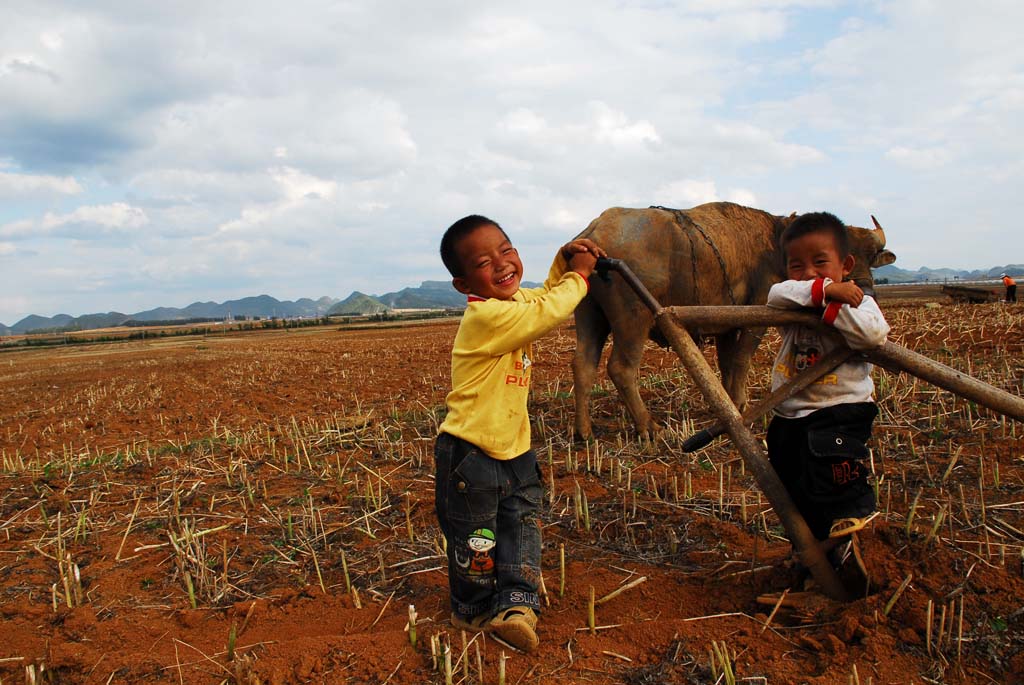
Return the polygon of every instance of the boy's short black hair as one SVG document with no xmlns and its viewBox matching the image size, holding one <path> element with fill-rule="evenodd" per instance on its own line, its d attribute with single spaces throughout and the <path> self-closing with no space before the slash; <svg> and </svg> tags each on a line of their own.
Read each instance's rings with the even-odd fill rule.
<svg viewBox="0 0 1024 685">
<path fill-rule="evenodd" d="M 794 240 L 808 234 L 821 232 L 831 234 L 840 258 L 845 259 L 850 253 L 850 244 L 847 230 L 845 224 L 836 216 L 828 212 L 814 212 L 800 215 L 787 227 L 783 231 L 780 237 L 780 246 L 782 250 L 784 260 L 788 244 Z"/>
<path fill-rule="evenodd" d="M 460 262 L 456 250 L 458 243 L 470 233 L 483 226 L 492 225 L 499 229 L 507 239 L 508 235 L 498 223 L 484 216 L 474 214 L 462 218 L 451 225 L 445 232 L 442 238 L 440 248 L 441 259 L 453 278 L 459 278 L 465 275 L 464 265 Z"/>
</svg>

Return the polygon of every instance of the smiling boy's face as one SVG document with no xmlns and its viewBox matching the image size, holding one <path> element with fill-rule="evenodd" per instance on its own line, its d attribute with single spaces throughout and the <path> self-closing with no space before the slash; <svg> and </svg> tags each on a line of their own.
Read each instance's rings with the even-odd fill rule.
<svg viewBox="0 0 1024 685">
<path fill-rule="evenodd" d="M 477 228 L 463 238 L 454 248 L 463 269 L 463 276 L 454 278 L 453 285 L 460 292 L 487 298 L 510 300 L 519 289 L 523 271 L 523 267 L 517 251 L 503 232 L 494 224 L 486 224 Z"/>
<path fill-rule="evenodd" d="M 821 278 L 829 278 L 836 282 L 840 282 L 851 272 L 854 265 L 853 255 L 842 256 L 832 235 L 826 231 L 815 231 L 791 240 L 785 248 L 787 277 L 792 280 L 805 281 Z"/>
</svg>

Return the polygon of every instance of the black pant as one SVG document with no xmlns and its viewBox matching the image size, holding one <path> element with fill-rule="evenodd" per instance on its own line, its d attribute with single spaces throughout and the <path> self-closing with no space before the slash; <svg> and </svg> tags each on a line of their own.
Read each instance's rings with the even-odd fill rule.
<svg viewBox="0 0 1024 685">
<path fill-rule="evenodd" d="M 818 410 L 805 417 L 794 419 L 774 417 L 769 426 L 767 435 L 768 453 L 771 464 L 816 538 L 827 539 L 833 520 L 849 516 L 862 517 L 874 511 L 876 502 L 873 489 L 867 480 L 869 469 L 863 460 L 869 455 L 865 442 L 870 438 L 872 422 L 879 412 L 873 402 L 836 405 Z"/>
<path fill-rule="evenodd" d="M 542 495 L 542 488 L 535 453 L 531 450 L 511 460 L 496 460 L 466 441 L 442 432 L 435 442 L 435 504 L 439 523 L 446 538 L 452 611 L 468 618 L 514 606 L 529 606 L 539 613 L 540 607 L 538 588 L 540 576 L 541 532 L 537 517 Z"/>
<path fill-rule="evenodd" d="M 1017 286 L 1014 284 L 1006 287 L 1006 296 L 1005 301 L 1008 303 L 1017 301 L 1016 292 Z"/>
</svg>

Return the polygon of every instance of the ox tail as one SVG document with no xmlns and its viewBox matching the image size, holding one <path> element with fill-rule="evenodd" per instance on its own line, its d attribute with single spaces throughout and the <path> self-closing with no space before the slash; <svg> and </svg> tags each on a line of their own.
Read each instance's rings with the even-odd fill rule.
<svg viewBox="0 0 1024 685">
<path fill-rule="evenodd" d="M 587 295 L 575 309 L 575 320 L 577 347 L 577 355 L 581 357 L 581 361 L 596 371 L 599 364 L 604 347 L 611 333 L 611 325 L 606 315 L 593 296 Z"/>
</svg>

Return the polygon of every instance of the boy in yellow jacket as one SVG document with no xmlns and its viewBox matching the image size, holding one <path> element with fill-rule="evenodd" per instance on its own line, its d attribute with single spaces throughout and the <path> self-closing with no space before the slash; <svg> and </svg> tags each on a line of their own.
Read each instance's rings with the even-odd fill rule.
<svg viewBox="0 0 1024 685">
<path fill-rule="evenodd" d="M 448 411 L 435 445 L 435 504 L 440 525 L 446 537 L 453 626 L 473 631 L 491 631 L 517 648 L 532 652 L 539 642 L 535 632 L 539 602 L 541 537 L 537 514 L 542 492 L 536 457 L 530 446 L 530 427 L 527 402 L 531 373 L 532 343 L 566 320 L 588 291 L 588 279 L 603 251 L 587 239 L 574 240 L 561 248 L 542 288 L 520 289 L 523 266 L 506 233 L 495 221 L 473 214 L 454 223 L 443 235 L 440 253 L 458 291 L 467 295 L 468 304 L 454 342 L 452 357 L 452 390 L 446 400 Z"/>
</svg>

